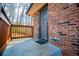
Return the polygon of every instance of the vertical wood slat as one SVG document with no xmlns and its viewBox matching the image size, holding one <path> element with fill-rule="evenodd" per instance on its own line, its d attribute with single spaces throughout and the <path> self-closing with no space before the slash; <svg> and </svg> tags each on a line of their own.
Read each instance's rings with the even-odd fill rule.
<svg viewBox="0 0 79 59">
<path fill-rule="evenodd" d="M 11 38 L 24 38 L 29 37 L 33 37 L 33 26 L 29 26 L 21 25 L 12 25 L 11 34 Z"/>
</svg>

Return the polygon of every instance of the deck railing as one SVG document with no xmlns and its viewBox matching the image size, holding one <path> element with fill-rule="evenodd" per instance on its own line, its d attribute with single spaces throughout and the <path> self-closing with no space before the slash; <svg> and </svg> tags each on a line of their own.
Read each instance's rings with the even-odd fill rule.
<svg viewBox="0 0 79 59">
<path fill-rule="evenodd" d="M 21 25 L 12 25 L 11 30 L 11 37 L 14 38 L 19 38 L 28 37 L 32 37 L 33 35 L 33 26 L 29 26 Z"/>
</svg>

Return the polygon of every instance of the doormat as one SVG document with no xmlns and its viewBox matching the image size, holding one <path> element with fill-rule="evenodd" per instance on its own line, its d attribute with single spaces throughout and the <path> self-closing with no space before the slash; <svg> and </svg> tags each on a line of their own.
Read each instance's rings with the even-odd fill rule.
<svg viewBox="0 0 79 59">
<path fill-rule="evenodd" d="M 49 41 L 42 39 L 38 41 L 36 41 L 36 42 L 41 45 L 45 44 Z"/>
</svg>

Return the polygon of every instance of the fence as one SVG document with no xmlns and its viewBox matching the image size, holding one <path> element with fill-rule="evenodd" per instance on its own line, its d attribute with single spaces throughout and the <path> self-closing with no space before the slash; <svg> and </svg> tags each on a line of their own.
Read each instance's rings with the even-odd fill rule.
<svg viewBox="0 0 79 59">
<path fill-rule="evenodd" d="M 21 25 L 12 25 L 11 30 L 11 37 L 14 38 L 19 38 L 28 37 L 32 37 L 33 35 L 33 26 L 29 26 Z"/>
</svg>

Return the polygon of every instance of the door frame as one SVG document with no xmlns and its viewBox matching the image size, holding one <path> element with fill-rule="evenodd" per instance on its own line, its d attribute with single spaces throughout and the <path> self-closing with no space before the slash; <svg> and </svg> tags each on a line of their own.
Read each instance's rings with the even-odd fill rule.
<svg viewBox="0 0 79 59">
<path fill-rule="evenodd" d="M 39 39 L 41 39 L 41 11 L 45 8 L 47 7 L 47 10 L 48 11 L 48 5 L 47 3 L 40 11 L 39 16 Z M 48 18 L 47 21 L 47 42 L 49 40 L 48 29 Z M 47 11 L 47 17 L 48 16 L 48 12 Z"/>
</svg>

